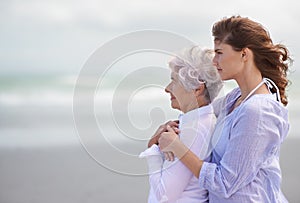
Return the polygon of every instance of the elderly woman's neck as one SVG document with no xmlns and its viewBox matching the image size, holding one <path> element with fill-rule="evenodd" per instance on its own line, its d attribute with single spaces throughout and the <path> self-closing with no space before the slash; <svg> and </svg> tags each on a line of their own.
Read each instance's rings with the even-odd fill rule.
<svg viewBox="0 0 300 203">
<path fill-rule="evenodd" d="M 191 103 L 183 109 L 182 110 L 183 113 L 186 113 L 195 109 L 205 106 L 209 104 L 209 102 L 201 100 L 200 100 L 198 101 L 196 102 L 198 103 Z"/>
</svg>

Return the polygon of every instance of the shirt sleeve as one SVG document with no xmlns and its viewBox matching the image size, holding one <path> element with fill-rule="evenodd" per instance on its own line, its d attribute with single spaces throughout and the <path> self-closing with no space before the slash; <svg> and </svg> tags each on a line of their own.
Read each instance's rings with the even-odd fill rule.
<svg viewBox="0 0 300 203">
<path fill-rule="evenodd" d="M 219 164 L 204 162 L 200 172 L 199 181 L 201 187 L 208 189 L 209 193 L 213 193 L 224 198 L 228 198 L 241 188 L 253 181 L 265 161 L 276 152 L 275 148 L 279 145 L 280 139 L 280 121 L 276 117 L 278 116 L 273 111 L 271 105 L 263 105 L 266 103 L 259 102 L 246 104 L 240 108 L 236 115 L 238 115 L 233 121 L 230 132 L 222 132 L 228 134 L 229 140 L 225 150 L 225 152 Z"/>
<path fill-rule="evenodd" d="M 165 200 L 168 202 L 172 202 L 176 200 L 180 197 L 190 181 L 193 176 L 192 172 L 183 164 L 176 158 L 174 162 L 164 161 L 163 166 L 161 173 L 156 173 L 150 174 L 149 179 L 150 184 L 156 196 L 157 200 Z M 181 133 L 180 137 L 181 141 L 193 151 L 198 157 L 202 159 L 209 158 L 208 150 L 209 142 L 211 135 L 210 128 L 206 125 L 201 125 L 196 128 L 187 128 L 181 129 Z M 208 198 L 208 193 L 206 189 L 204 189 L 199 193 L 196 194 L 199 195 L 199 202 L 207 202 Z M 212 125 L 211 120 L 209 124 Z"/>
</svg>

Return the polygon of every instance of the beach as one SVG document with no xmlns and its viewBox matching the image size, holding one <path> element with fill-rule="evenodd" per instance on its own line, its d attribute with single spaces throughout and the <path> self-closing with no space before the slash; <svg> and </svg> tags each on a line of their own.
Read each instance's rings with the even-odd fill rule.
<svg viewBox="0 0 300 203">
<path fill-rule="evenodd" d="M 85 203 L 108 202 L 120 203 L 143 202 L 147 202 L 148 186 L 148 176 L 136 176 L 120 174 L 107 169 L 100 165 L 93 159 L 88 154 L 81 145 L 75 145 L 71 146 L 61 146 L 25 148 L 0 148 L 0 158 L 1 162 L 0 167 L 1 174 L 0 175 L 0 203 L 51 203 L 55 202 L 60 203 Z M 297 161 L 300 153 L 299 147 L 300 139 L 287 139 L 282 147 L 281 156 L 281 163 L 283 174 L 283 181 L 282 188 L 285 195 L 291 203 L 296 203 L 300 201 L 299 189 L 300 185 L 300 176 L 297 169 L 299 165 Z"/>
<path fill-rule="evenodd" d="M 146 161 L 138 158 L 138 154 L 146 148 L 147 141 L 158 125 L 164 121 L 178 116 L 178 111 L 171 111 L 169 104 L 169 99 L 162 89 L 144 89 L 133 96 L 130 101 L 116 100 L 121 103 L 126 102 L 130 104 L 113 109 L 108 104 L 112 103 L 110 93 L 104 98 L 102 94 L 97 101 L 95 114 L 98 118 L 98 129 L 94 129 L 93 122 L 85 111 L 86 105 L 77 107 L 82 110 L 78 116 L 82 122 L 76 123 L 74 117 L 72 84 L 64 86 L 53 79 L 47 84 L 47 79 L 40 79 L 35 85 L 33 77 L 20 84 L 13 78 L 16 84 L 6 82 L 11 86 L 0 85 L 0 173 L 0 203 L 92 203 L 105 202 L 120 203 L 147 202 L 148 190 L 149 190 Z M 300 141 L 298 124 L 300 120 L 300 108 L 297 102 L 299 93 L 295 91 L 291 98 L 292 103 L 289 107 L 291 128 L 288 136 L 281 148 L 281 166 L 283 175 L 282 189 L 290 203 L 300 202 L 299 184 L 300 176 L 298 170 L 299 166 L 298 159 L 300 152 Z M 42 85 L 38 85 L 41 80 L 45 81 Z M 87 130 L 82 133 L 81 128 Z M 129 129 L 128 124 L 133 124 Z M 124 98 L 130 98 L 126 94 Z"/>
<path fill-rule="evenodd" d="M 0 169 L 1 173 L 0 178 L 1 182 L 0 203 L 51 203 L 55 202 L 60 203 L 85 203 L 108 202 L 146 202 L 148 189 L 147 179 L 145 176 L 139 177 L 129 176 L 118 174 L 100 166 L 79 146 L 73 147 L 54 147 L 50 148 L 20 149 L 1 149 L 0 153 L 1 163 Z"/>
</svg>

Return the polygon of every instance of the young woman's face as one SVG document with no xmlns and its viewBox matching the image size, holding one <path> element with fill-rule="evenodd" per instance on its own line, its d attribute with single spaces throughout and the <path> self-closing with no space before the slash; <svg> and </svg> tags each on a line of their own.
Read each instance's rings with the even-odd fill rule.
<svg viewBox="0 0 300 203">
<path fill-rule="evenodd" d="M 193 108 L 192 104 L 195 104 L 196 98 L 194 92 L 195 91 L 187 91 L 179 80 L 178 78 L 178 74 L 174 72 L 172 72 L 171 75 L 171 81 L 167 86 L 165 89 L 166 92 L 170 94 L 171 98 L 171 104 L 172 108 L 180 110 L 185 113 Z"/>
<path fill-rule="evenodd" d="M 242 62 L 242 52 L 240 51 L 234 51 L 232 47 L 232 46 L 229 45 L 224 43 L 215 42 L 214 45 L 215 55 L 213 59 L 214 64 L 217 68 L 222 80 L 225 80 L 236 79 L 243 69 L 242 68 L 243 63 Z"/>
</svg>

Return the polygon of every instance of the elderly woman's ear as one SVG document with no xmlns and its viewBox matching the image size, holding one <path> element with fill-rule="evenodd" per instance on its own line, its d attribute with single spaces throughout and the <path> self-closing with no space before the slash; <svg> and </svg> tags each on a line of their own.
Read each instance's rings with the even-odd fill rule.
<svg viewBox="0 0 300 203">
<path fill-rule="evenodd" d="M 198 85 L 200 86 L 194 90 L 194 93 L 196 97 L 205 96 L 205 88 L 206 88 L 204 84 L 200 84 L 202 85 Z"/>
</svg>

